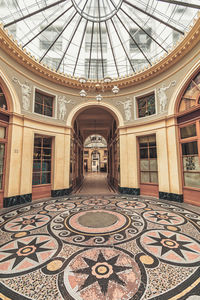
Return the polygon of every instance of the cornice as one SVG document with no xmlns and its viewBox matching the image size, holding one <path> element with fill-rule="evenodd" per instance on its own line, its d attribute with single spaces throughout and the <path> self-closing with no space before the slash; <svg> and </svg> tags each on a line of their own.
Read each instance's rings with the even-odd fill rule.
<svg viewBox="0 0 200 300">
<path fill-rule="evenodd" d="M 96 81 L 88 80 L 84 85 L 85 90 L 93 88 L 97 90 L 103 86 L 105 90 L 110 90 L 115 84 L 121 89 L 128 87 L 133 86 L 137 84 L 142 83 L 160 74 L 168 69 L 176 63 L 188 53 L 200 40 L 200 16 L 196 21 L 194 25 L 188 33 L 184 37 L 180 43 L 167 55 L 161 58 L 156 64 L 136 74 L 116 79 L 115 79 L 110 83 L 105 83 L 101 81 Z M 39 61 L 24 49 L 15 41 L 9 36 L 7 30 L 4 30 L 2 23 L 0 26 L 0 48 L 4 50 L 9 56 L 15 59 L 18 63 L 34 73 L 54 83 L 69 87 L 69 88 L 82 89 L 83 85 L 79 82 L 77 78 L 55 71 L 43 64 L 39 63 Z"/>
</svg>

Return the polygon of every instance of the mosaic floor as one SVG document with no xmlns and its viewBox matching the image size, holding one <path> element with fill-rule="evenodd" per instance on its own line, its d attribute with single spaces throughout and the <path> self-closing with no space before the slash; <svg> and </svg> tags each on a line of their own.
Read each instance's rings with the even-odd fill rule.
<svg viewBox="0 0 200 300">
<path fill-rule="evenodd" d="M 161 202 L 146 198 L 136 198 L 132 196 L 109 195 L 105 196 L 72 196 L 40 202 L 33 202 L 21 207 L 13 208 L 8 212 L 2 212 L 0 216 L 0 299 L 6 300 L 13 299 L 46 299 L 56 300 L 60 299 L 95 300 L 136 300 L 141 299 L 168 300 L 183 299 L 200 300 L 200 215 L 178 204 Z"/>
</svg>

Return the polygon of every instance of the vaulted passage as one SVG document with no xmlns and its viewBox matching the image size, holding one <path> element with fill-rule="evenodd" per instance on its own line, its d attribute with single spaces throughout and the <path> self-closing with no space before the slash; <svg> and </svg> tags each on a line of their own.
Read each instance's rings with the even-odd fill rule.
<svg viewBox="0 0 200 300">
<path fill-rule="evenodd" d="M 70 179 L 74 190 L 78 189 L 82 193 L 95 193 L 97 194 L 114 192 L 109 186 L 118 189 L 119 180 L 120 176 L 119 171 L 119 140 L 117 127 L 118 127 L 116 118 L 109 111 L 97 106 L 82 110 L 75 118 L 73 125 L 73 133 L 71 137 L 71 156 Z"/>
</svg>

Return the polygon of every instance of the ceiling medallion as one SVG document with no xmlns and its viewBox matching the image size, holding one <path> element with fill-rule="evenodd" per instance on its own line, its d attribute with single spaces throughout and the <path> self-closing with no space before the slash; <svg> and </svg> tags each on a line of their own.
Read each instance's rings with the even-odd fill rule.
<svg viewBox="0 0 200 300">
<path fill-rule="evenodd" d="M 72 0 L 72 2 L 75 8 L 79 14 L 87 20 L 93 22 L 101 22 L 106 21 L 111 18 L 117 13 L 120 8 L 122 4 L 123 0 L 104 0 L 103 5 L 102 7 L 102 4 L 100 0 L 90 0 L 92 1 L 84 0 L 83 1 L 77 0 Z"/>
</svg>

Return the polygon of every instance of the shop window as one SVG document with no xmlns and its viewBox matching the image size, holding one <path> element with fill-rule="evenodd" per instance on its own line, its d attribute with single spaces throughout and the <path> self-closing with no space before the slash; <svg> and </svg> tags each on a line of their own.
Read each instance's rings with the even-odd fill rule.
<svg viewBox="0 0 200 300">
<path fill-rule="evenodd" d="M 108 151 L 106 150 L 104 150 L 104 156 L 107 156 L 108 155 Z"/>
<path fill-rule="evenodd" d="M 158 179 L 157 160 L 156 139 L 156 138 L 154 135 L 152 136 L 143 137 L 139 138 L 139 142 L 140 162 L 140 179 L 141 183 L 158 183 Z"/>
<path fill-rule="evenodd" d="M 180 102 L 179 108 L 179 112 L 187 111 L 200 104 L 200 71 L 190 82 L 185 91 Z"/>
<path fill-rule="evenodd" d="M 139 98 L 137 98 L 138 114 L 138 116 L 139 118 L 144 117 L 155 114 L 155 95 L 153 92 L 152 94 L 146 95 Z"/>
<path fill-rule="evenodd" d="M 184 186 L 188 187 L 199 188 L 200 188 L 200 153 L 198 143 L 198 139 L 196 127 L 200 125 L 198 121 L 197 122 L 191 125 L 185 126 L 180 128 L 181 144 L 182 156 L 183 170 Z M 185 138 L 187 138 L 187 142 L 184 141 Z"/>
<path fill-rule="evenodd" d="M 150 50 L 150 47 L 152 42 L 151 38 L 141 29 L 133 28 L 129 30 L 131 35 L 137 43 L 142 50 L 146 50 L 146 51 Z M 132 51 L 139 50 L 137 46 L 134 42 L 133 39 L 130 38 L 130 50 Z M 148 28 L 144 30 L 150 35 L 151 35 L 152 29 L 150 28 Z"/>
<path fill-rule="evenodd" d="M 52 96 L 46 95 L 41 93 L 37 91 L 35 91 L 35 103 L 34 112 L 40 114 L 45 115 L 51 117 L 53 116 L 53 109 L 54 97 Z"/>
<path fill-rule="evenodd" d="M 52 145 L 52 139 L 47 137 L 35 136 L 34 143 L 33 167 L 33 179 L 32 184 L 35 185 L 50 184 L 51 182 L 51 165 Z"/>
</svg>

